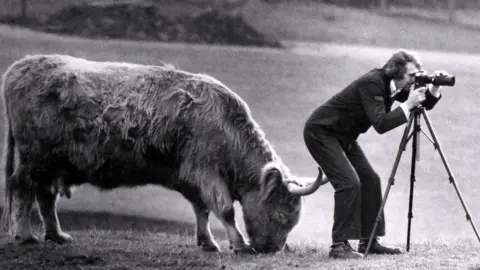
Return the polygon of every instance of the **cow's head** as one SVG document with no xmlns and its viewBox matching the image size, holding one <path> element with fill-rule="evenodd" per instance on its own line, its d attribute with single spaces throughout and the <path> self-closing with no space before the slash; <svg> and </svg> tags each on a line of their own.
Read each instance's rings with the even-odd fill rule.
<svg viewBox="0 0 480 270">
<path fill-rule="evenodd" d="M 302 203 L 302 197 L 313 193 L 322 185 L 328 181 L 320 170 L 317 178 L 313 181 L 305 181 L 299 178 L 288 178 L 281 172 L 280 167 L 274 163 L 269 163 L 263 168 L 260 180 L 260 188 L 244 194 L 242 205 L 246 229 L 251 245 L 257 252 L 266 253 L 276 252 L 282 249 L 285 245 L 287 236 L 298 222 L 300 218 Z"/>
</svg>

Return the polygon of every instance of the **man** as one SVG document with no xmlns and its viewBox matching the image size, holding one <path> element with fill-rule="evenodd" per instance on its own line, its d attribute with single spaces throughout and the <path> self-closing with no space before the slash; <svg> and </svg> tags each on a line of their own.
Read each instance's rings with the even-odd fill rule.
<svg viewBox="0 0 480 270">
<path fill-rule="evenodd" d="M 374 170 L 357 142 L 359 134 L 364 133 L 372 126 L 380 135 L 407 122 L 412 108 L 422 105 L 426 110 L 431 110 L 441 97 L 439 86 L 428 85 L 417 89 L 413 89 L 414 76 L 421 68 L 421 64 L 416 56 L 404 50 L 400 50 L 391 56 L 382 68 L 374 68 L 354 81 L 314 111 L 305 124 L 304 133 L 304 139 L 309 152 L 324 172 L 335 190 L 334 199 L 334 219 L 332 231 L 332 243 L 329 256 L 333 258 L 362 258 L 367 246 L 382 200 L 382 195 L 380 178 Z M 376 231 L 375 237 L 369 252 L 375 254 L 398 254 L 403 252 L 398 248 L 380 244 L 377 237 L 385 235 L 385 222 L 383 212 Z M 351 247 L 348 240 L 359 239 L 358 252 Z M 391 111 L 393 101 L 402 102 L 400 106 Z"/>
</svg>

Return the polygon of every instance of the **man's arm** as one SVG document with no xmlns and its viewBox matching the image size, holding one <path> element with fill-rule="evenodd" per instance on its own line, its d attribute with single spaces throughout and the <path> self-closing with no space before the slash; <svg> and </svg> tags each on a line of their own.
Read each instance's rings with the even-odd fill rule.
<svg viewBox="0 0 480 270">
<path fill-rule="evenodd" d="M 429 85 L 429 86 L 426 92 L 425 93 L 425 101 L 422 102 L 422 106 L 427 110 L 431 110 L 441 98 L 442 96 L 440 90 L 440 86 Z"/>
<path fill-rule="evenodd" d="M 394 100 L 400 102 L 405 102 L 408 98 L 409 95 L 409 91 L 407 90 L 402 89 L 399 93 L 394 96 Z"/>
<path fill-rule="evenodd" d="M 441 93 L 441 89 L 440 86 L 436 86 L 429 84 L 426 91 L 425 92 L 425 99 L 422 103 L 422 106 L 427 110 L 431 110 L 441 98 L 442 97 Z M 402 89 L 394 98 L 394 100 L 400 102 L 404 102 L 408 99 L 409 93 L 409 91 L 403 90 Z"/>
<path fill-rule="evenodd" d="M 407 122 L 407 118 L 401 107 L 396 107 L 393 111 L 386 113 L 384 98 L 384 91 L 383 87 L 380 83 L 376 82 L 367 82 L 359 87 L 360 98 L 364 109 L 367 116 L 370 122 L 376 131 L 380 134 L 382 134 Z"/>
</svg>

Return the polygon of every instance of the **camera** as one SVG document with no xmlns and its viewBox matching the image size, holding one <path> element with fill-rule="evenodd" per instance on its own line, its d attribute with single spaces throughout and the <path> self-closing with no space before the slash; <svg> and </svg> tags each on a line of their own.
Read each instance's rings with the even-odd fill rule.
<svg viewBox="0 0 480 270">
<path fill-rule="evenodd" d="M 424 72 L 420 72 L 416 74 L 415 75 L 415 83 L 416 87 L 419 87 L 424 86 L 427 84 L 432 84 L 438 86 L 454 86 L 455 84 L 455 77 L 452 75 L 438 74 L 430 75 Z"/>
</svg>

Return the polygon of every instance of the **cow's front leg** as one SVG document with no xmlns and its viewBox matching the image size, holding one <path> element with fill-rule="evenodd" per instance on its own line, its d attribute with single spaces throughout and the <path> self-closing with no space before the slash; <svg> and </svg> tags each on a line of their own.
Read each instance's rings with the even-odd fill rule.
<svg viewBox="0 0 480 270">
<path fill-rule="evenodd" d="M 220 252 L 220 247 L 215 241 L 211 232 L 209 224 L 209 216 L 210 210 L 203 204 L 192 204 L 196 218 L 197 229 L 196 230 L 197 241 L 197 245 L 201 247 L 205 251 Z"/>
<path fill-rule="evenodd" d="M 37 201 L 40 211 L 45 231 L 45 240 L 50 240 L 59 244 L 64 244 L 73 241 L 73 238 L 68 234 L 62 231 L 61 226 L 58 219 L 56 205 L 57 205 L 58 191 L 57 193 L 58 188 L 51 189 L 49 186 L 44 188 L 38 188 L 36 194 Z"/>
<path fill-rule="evenodd" d="M 203 182 L 205 184 L 202 188 L 201 192 L 203 200 L 209 208 L 213 211 L 217 218 L 221 221 L 225 228 L 229 239 L 231 248 L 236 252 L 242 252 L 253 253 L 255 252 L 250 246 L 248 242 L 238 228 L 235 217 L 234 203 L 226 185 L 224 179 L 212 173 L 207 175 Z"/>
<path fill-rule="evenodd" d="M 196 231 L 197 245 L 201 247 L 205 251 L 219 252 L 221 247 L 216 243 L 212 234 L 210 230 L 209 223 L 209 217 L 210 211 L 206 205 L 203 201 L 201 197 L 201 189 L 191 184 L 187 184 L 177 187 L 178 191 L 190 202 L 193 208 L 196 218 Z"/>
</svg>

